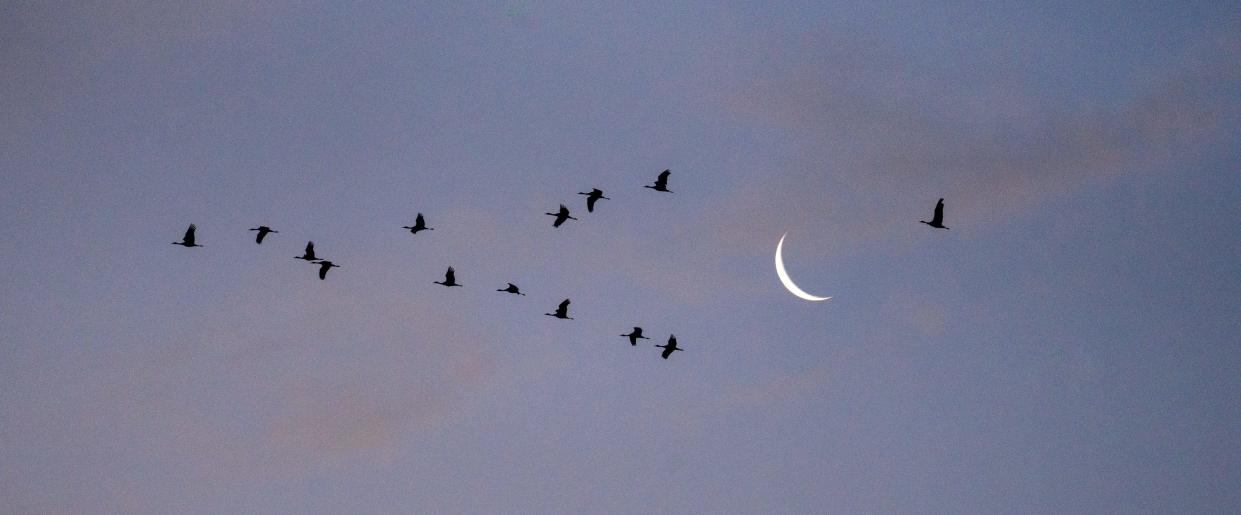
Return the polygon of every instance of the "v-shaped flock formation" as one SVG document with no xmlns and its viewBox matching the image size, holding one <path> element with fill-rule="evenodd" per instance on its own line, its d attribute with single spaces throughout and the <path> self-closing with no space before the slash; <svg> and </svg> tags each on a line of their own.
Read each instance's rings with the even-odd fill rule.
<svg viewBox="0 0 1241 515">
<path fill-rule="evenodd" d="M 325 280 L 328 272 L 332 268 L 341 266 L 316 256 L 314 241 L 308 241 L 303 255 L 293 257 L 319 265 L 318 275 L 320 280 Z M 598 200 L 610 200 L 601 189 L 593 188 L 588 192 L 578 192 L 587 197 L 586 202 L 587 212 L 593 212 Z M 560 204 L 558 212 L 545 214 L 555 217 L 553 227 L 559 228 L 567 220 L 579 220 L 571 215 L 566 204 Z M 570 298 L 565 298 L 554 311 L 544 315 L 564 320 L 574 320 L 569 314 Z M 203 247 L 196 243 L 196 226 L 191 223 L 181 242 L 173 242 L 173 244 L 188 247 Z M 446 287 L 465 287 L 457 281 L 455 267 L 449 266 L 442 281 L 432 281 Z M 644 186 L 656 191 L 672 193 L 666 187 L 671 170 L 664 170 L 653 184 Z M 423 213 L 417 213 L 414 225 L 401 227 L 416 235 L 422 231 L 435 229 L 427 226 Z M 666 345 L 655 345 L 663 350 L 661 355 L 665 360 L 675 351 L 684 350 L 677 346 L 675 335 L 670 335 Z M 264 225 L 249 230 L 257 232 L 256 243 L 261 245 L 269 234 L 275 234 L 279 232 Z M 642 335 L 642 327 L 635 327 L 627 336 L 632 346 L 637 346 L 637 339 L 649 339 Z M 518 286 L 508 282 L 506 287 L 495 291 L 525 296 Z"/>
</svg>

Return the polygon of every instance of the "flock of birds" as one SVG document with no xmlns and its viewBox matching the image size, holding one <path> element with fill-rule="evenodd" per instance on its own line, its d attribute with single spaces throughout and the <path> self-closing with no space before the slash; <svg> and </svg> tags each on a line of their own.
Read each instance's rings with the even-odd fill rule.
<svg viewBox="0 0 1241 515">
<path fill-rule="evenodd" d="M 319 264 L 318 277 L 324 281 L 330 269 L 339 266 L 331 261 L 318 258 L 315 253 L 314 242 L 310 241 L 306 245 L 303 255 L 294 258 Z M 593 212 L 598 200 L 610 200 L 601 189 L 594 188 L 589 192 L 577 192 L 587 197 L 586 204 L 588 212 Z M 570 214 L 570 209 L 561 203 L 556 213 L 544 213 L 554 217 L 553 227 L 559 228 L 566 220 L 579 220 Z M 944 205 L 942 197 L 936 204 L 932 220 L 920 222 L 939 229 L 950 229 L 943 225 L 943 211 Z M 666 187 L 671 170 L 663 170 L 653 184 L 643 186 L 659 192 L 672 192 Z M 554 311 L 544 314 L 559 319 L 574 320 L 567 313 L 572 300 L 565 298 Z M 668 359 L 674 352 L 685 350 L 677 346 L 675 335 L 670 335 L 665 345 L 656 345 L 655 347 L 664 349 L 661 354 L 663 359 Z M 203 247 L 195 242 L 195 224 L 190 224 L 181 242 L 172 242 L 172 244 L 187 247 Z M 418 213 L 412 226 L 401 227 L 416 235 L 422 231 L 435 229 L 427 226 L 423 213 Z M 433 282 L 448 287 L 463 287 L 456 279 L 454 267 L 449 266 L 442 281 Z M 630 333 L 619 335 L 627 338 L 632 346 L 637 346 L 639 339 L 650 339 L 643 335 L 642 327 L 635 326 Z M 279 232 L 265 225 L 249 229 L 257 232 L 256 244 L 262 244 L 267 235 Z M 495 291 L 524 296 L 517 285 L 508 282 L 506 287 Z"/>
<path fill-rule="evenodd" d="M 303 254 L 293 258 L 319 264 L 318 277 L 324 281 L 330 269 L 339 266 L 331 261 L 317 257 L 313 241 L 308 241 Z M 598 200 L 609 200 L 600 189 L 594 188 L 589 192 L 578 192 L 587 197 L 586 201 L 587 211 L 592 213 Z M 545 214 L 555 217 L 553 227 L 559 228 L 566 220 L 579 220 L 570 215 L 570 210 L 562 203 L 557 212 Z M 187 247 L 203 247 L 196 242 L 196 225 L 190 224 L 181 241 L 171 243 Z M 643 186 L 659 192 L 672 192 L 666 188 L 671 171 L 664 169 L 653 184 Z M 568 314 L 571 299 L 565 298 L 554 311 L 544 315 L 565 320 L 574 320 Z M 663 359 L 668 359 L 674 352 L 685 350 L 677 346 L 675 335 L 670 335 L 665 345 L 654 346 L 663 349 L 661 355 Z M 426 225 L 425 217 L 422 213 L 418 213 L 412 226 L 402 226 L 414 235 L 422 231 L 435 229 Z M 449 266 L 442 281 L 432 281 L 446 287 L 463 287 L 456 279 L 454 267 Z M 255 243 L 261 245 L 268 234 L 280 232 L 263 225 L 249 230 L 257 232 Z M 638 339 L 650 339 L 643 335 L 643 328 L 635 326 L 630 333 L 619 336 L 627 337 L 632 346 L 637 346 Z M 495 291 L 525 296 L 515 284 L 507 283 L 506 287 Z"/>
</svg>

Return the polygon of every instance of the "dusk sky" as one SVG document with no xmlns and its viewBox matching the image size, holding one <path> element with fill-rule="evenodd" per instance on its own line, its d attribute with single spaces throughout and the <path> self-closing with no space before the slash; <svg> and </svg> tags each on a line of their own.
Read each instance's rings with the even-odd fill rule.
<svg viewBox="0 0 1241 515">
<path fill-rule="evenodd" d="M 677 3 L 638 1 L 605 4 L 574 2 L 0 2 L 0 426 L 0 513 L 567 513 L 1236 513 L 1241 510 L 1241 6 L 1235 2 L 841 2 Z M 774 246 L 783 234 L 787 272 L 808 292 L 833 299 L 807 303 L 780 286 L 773 265 Z M 320 280 L 315 265 L 295 260 L 308 240 L 339 267 Z M 580 219 L 554 229 L 548 216 L 562 202 Z M 949 231 L 923 225 L 942 196 Z M 581 193 L 594 186 L 610 196 L 588 214 Z M 685 350 L 664 361 L 658 348 L 672 333 Z M 642 188 L 669 168 L 671 195 Z M 568 297 L 574 321 L 543 317 Z M 173 247 L 192 222 L 201 248 Z M 652 337 L 634 348 L 621 335 L 635 325 Z M 451 264 L 464 288 L 435 286 Z M 404 232 L 421 211 L 434 232 Z M 278 229 L 257 246 L 249 227 Z M 525 297 L 495 292 L 509 281 L 522 287 Z"/>
</svg>

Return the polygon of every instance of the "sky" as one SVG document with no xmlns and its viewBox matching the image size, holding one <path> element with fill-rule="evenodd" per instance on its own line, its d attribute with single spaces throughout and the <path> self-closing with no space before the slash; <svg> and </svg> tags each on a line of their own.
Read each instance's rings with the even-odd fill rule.
<svg viewBox="0 0 1241 515">
<path fill-rule="evenodd" d="M 1236 513 L 1241 503 L 1241 6 L 1227 2 L 746 2 L 519 2 L 403 2 L 5 2 L 0 5 L 0 376 L 0 513 Z M 784 234 L 787 271 L 819 304 L 795 299 L 776 279 L 772 253 Z M 339 266 L 321 282 L 315 266 L 294 259 L 308 240 Z M 562 202 L 579 218 L 555 230 L 546 214 Z M 942 196 L 948 231 L 921 225 Z M 611 197 L 586 214 L 582 192 L 594 186 Z M 684 350 L 664 361 L 655 347 L 673 333 Z M 420 211 L 435 230 L 414 235 L 402 230 Z M 195 222 L 201 249 L 171 246 Z M 635 325 L 653 339 L 633 348 L 620 335 Z M 573 321 L 542 316 L 567 296 Z M 671 168 L 670 195 L 643 188 Z M 453 265 L 463 289 L 433 285 Z M 258 246 L 249 227 L 278 229 Z M 508 281 L 522 286 L 525 297 L 497 293 Z"/>
</svg>

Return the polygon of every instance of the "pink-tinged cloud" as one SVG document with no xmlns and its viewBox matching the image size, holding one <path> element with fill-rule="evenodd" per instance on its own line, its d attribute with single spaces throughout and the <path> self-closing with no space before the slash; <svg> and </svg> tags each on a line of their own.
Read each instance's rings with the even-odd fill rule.
<svg viewBox="0 0 1241 515">
<path fill-rule="evenodd" d="M 810 42 L 819 57 L 779 74 L 745 82 L 719 96 L 722 105 L 756 123 L 778 126 L 793 152 L 780 164 L 753 171 L 754 180 L 743 182 L 716 203 L 723 209 L 704 218 L 726 242 L 767 243 L 772 232 L 791 225 L 827 229 L 837 240 L 821 250 L 831 253 L 837 246 L 889 239 L 908 230 L 909 221 L 927 218 L 937 197 L 949 199 L 949 222 L 978 227 L 1026 209 L 1050 197 L 1133 174 L 1173 173 L 1202 159 L 1205 153 L 1225 141 L 1238 119 L 1239 108 L 1226 89 L 1241 80 L 1237 37 L 1204 37 L 1190 54 L 1156 69 L 1135 71 L 1128 79 L 1129 98 L 1117 104 L 1085 98 L 1066 99 L 1039 92 L 1003 71 L 975 73 L 972 83 L 944 73 L 918 73 L 919 62 L 879 47 L 832 46 L 831 42 Z M 778 55 L 798 50 L 772 49 Z"/>
</svg>

